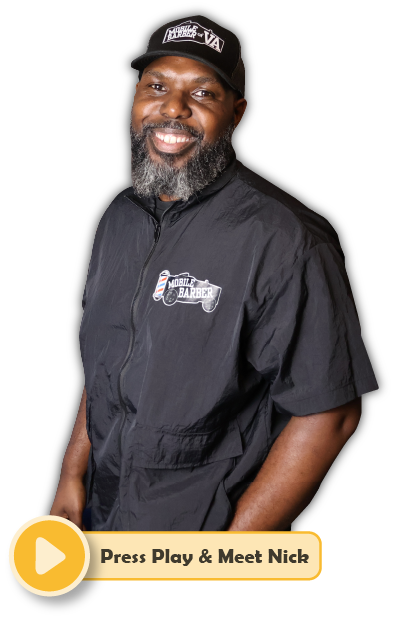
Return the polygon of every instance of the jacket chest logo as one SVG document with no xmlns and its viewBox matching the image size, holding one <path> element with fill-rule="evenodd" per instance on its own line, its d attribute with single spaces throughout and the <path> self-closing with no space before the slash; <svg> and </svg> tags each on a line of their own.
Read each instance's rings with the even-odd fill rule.
<svg viewBox="0 0 394 619">
<path fill-rule="evenodd" d="M 222 288 L 208 282 L 208 280 L 202 281 L 193 277 L 188 273 L 184 273 L 177 275 L 171 275 L 168 270 L 164 270 L 160 274 L 153 297 L 155 301 L 163 300 L 164 305 L 171 306 L 177 302 L 194 304 L 201 303 L 205 312 L 212 312 L 217 306 Z"/>
</svg>

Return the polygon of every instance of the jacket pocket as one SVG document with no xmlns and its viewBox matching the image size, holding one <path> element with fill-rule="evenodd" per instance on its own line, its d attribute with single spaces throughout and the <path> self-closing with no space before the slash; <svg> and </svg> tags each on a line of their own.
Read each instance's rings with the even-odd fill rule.
<svg viewBox="0 0 394 619">
<path fill-rule="evenodd" d="M 132 446 L 133 462 L 135 467 L 162 469 L 174 469 L 199 466 L 240 456 L 243 452 L 241 436 L 237 422 L 234 420 L 225 427 L 212 432 L 195 434 L 165 432 L 158 429 L 136 424 L 133 430 Z"/>
</svg>

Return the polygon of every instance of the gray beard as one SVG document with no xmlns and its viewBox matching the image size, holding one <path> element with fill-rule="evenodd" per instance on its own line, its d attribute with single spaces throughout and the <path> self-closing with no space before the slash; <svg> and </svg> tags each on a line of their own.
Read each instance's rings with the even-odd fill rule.
<svg viewBox="0 0 394 619">
<path fill-rule="evenodd" d="M 167 121 L 162 123 L 146 125 L 139 134 L 130 126 L 132 162 L 132 176 L 134 192 L 141 197 L 158 196 L 163 194 L 185 200 L 215 180 L 227 166 L 234 153 L 231 141 L 234 126 L 230 125 L 214 144 L 202 144 L 203 135 L 176 121 Z M 171 128 L 189 131 L 197 140 L 194 155 L 182 166 L 176 169 L 175 165 L 178 155 L 167 153 L 160 153 L 161 162 L 156 162 L 151 159 L 147 145 L 147 138 L 149 131 L 154 128 Z"/>
</svg>

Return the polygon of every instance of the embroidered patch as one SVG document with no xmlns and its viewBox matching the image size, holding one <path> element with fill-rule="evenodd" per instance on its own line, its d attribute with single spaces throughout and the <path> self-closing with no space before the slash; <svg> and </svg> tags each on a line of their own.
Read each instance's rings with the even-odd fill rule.
<svg viewBox="0 0 394 619">
<path fill-rule="evenodd" d="M 225 42 L 211 30 L 206 29 L 196 22 L 189 20 L 178 25 L 167 29 L 162 43 L 192 41 L 200 44 L 204 44 L 212 48 L 221 53 Z"/>
<path fill-rule="evenodd" d="M 201 303 L 205 312 L 212 312 L 217 306 L 222 288 L 212 284 L 210 284 L 208 280 L 202 281 L 193 277 L 188 273 L 184 273 L 177 275 L 171 275 L 167 269 L 160 273 L 159 279 L 153 297 L 155 301 L 163 300 L 164 305 L 171 306 L 177 302 L 194 304 Z"/>
</svg>

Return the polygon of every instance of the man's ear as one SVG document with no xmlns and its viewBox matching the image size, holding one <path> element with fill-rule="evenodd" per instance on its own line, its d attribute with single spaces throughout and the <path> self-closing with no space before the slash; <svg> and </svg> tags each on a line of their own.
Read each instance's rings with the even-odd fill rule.
<svg viewBox="0 0 394 619">
<path fill-rule="evenodd" d="M 137 90 L 140 84 L 140 82 L 137 82 L 136 87 L 136 93 L 137 91 Z"/>
<path fill-rule="evenodd" d="M 241 120 L 246 109 L 247 103 L 247 102 L 244 98 L 234 99 L 234 126 L 237 127 L 237 126 Z"/>
</svg>

